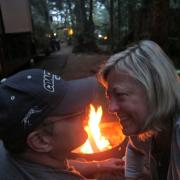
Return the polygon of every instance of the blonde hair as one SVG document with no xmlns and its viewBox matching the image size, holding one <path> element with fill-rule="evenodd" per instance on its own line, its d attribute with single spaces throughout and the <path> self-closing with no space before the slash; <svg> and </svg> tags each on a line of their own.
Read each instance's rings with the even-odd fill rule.
<svg viewBox="0 0 180 180">
<path fill-rule="evenodd" d="M 144 40 L 130 47 L 125 50 L 110 57 L 100 73 L 101 77 L 103 80 L 104 84 L 106 84 L 108 75 L 111 70 L 118 71 L 124 70 L 128 72 L 132 77 L 140 82 L 144 87 L 146 91 L 149 103 L 150 113 L 147 119 L 143 129 L 145 133 L 141 134 L 140 136 L 148 137 L 157 132 L 163 129 L 172 117 L 173 118 L 179 109 L 180 105 L 180 91 L 176 73 L 175 68 L 169 58 L 165 53 L 155 42 L 148 40 Z"/>
</svg>

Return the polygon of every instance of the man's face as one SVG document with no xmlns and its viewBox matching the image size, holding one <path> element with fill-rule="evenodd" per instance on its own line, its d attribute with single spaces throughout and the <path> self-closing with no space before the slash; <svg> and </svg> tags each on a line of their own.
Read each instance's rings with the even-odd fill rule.
<svg viewBox="0 0 180 180">
<path fill-rule="evenodd" d="M 51 117 L 50 119 L 50 123 L 53 123 L 53 131 L 51 139 L 51 144 L 53 148 L 52 152 L 56 154 L 61 156 L 61 153 L 65 154 L 70 152 L 84 143 L 87 138 L 87 134 L 84 129 L 84 126 L 85 112 L 79 112 L 72 114 L 59 117 Z"/>
</svg>

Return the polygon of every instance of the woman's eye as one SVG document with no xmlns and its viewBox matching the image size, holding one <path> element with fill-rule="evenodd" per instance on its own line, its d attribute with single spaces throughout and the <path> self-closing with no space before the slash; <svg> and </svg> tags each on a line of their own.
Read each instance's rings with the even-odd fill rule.
<svg viewBox="0 0 180 180">
<path fill-rule="evenodd" d="M 122 98 L 123 97 L 127 96 L 127 94 L 125 93 L 116 93 L 116 97 Z"/>
</svg>

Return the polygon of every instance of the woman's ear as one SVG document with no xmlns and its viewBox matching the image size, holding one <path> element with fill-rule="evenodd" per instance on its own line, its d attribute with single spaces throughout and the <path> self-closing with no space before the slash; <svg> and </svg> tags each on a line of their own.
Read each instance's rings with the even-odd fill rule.
<svg viewBox="0 0 180 180">
<path fill-rule="evenodd" d="M 47 152 L 51 151 L 52 148 L 51 143 L 51 139 L 50 135 L 45 134 L 41 131 L 37 130 L 32 132 L 28 135 L 27 139 L 27 143 L 29 147 L 33 150 L 37 152 Z"/>
</svg>

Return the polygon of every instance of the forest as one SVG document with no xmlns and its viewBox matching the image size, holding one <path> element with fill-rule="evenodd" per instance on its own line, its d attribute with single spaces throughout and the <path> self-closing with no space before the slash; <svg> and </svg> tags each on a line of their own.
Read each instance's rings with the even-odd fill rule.
<svg viewBox="0 0 180 180">
<path fill-rule="evenodd" d="M 112 53 L 119 51 L 126 47 L 129 44 L 142 39 L 150 39 L 156 41 L 173 59 L 178 67 L 179 52 L 180 48 L 180 26 L 179 22 L 180 16 L 180 0 L 105 0 L 60 0 L 49 0 L 48 6 L 49 10 L 49 13 L 54 31 L 58 31 L 59 29 L 72 28 L 74 33 L 70 36 L 73 46 L 74 52 L 98 51 L 98 47 L 103 44 L 107 46 L 106 50 Z"/>
<path fill-rule="evenodd" d="M 12 15 L 11 10 L 14 6 L 9 3 L 8 6 L 13 6 L 8 9 L 3 10 L 4 6 L 6 8 L 6 1 L 2 0 L 0 5 L 1 9 L 0 17 L 0 43 L 2 47 L 0 53 L 1 58 L 0 63 L 0 71 L 8 71 L 9 67 L 15 66 L 13 62 L 17 59 L 16 64 L 19 66 L 42 52 L 47 55 L 52 51 L 49 47 L 49 39 L 55 36 L 61 43 L 65 42 L 69 45 L 73 47 L 73 53 L 105 53 L 112 54 L 122 50 L 130 44 L 143 39 L 149 39 L 153 40 L 159 44 L 171 58 L 178 69 L 180 68 L 180 64 L 179 60 L 180 54 L 180 25 L 179 21 L 180 17 L 180 0 L 98 0 L 25 0 L 21 1 L 17 0 L 17 2 L 25 2 L 29 3 L 30 17 L 32 21 L 32 32 L 14 32 L 10 34 L 6 31 L 4 20 L 4 16 L 7 16 L 6 20 L 13 22 L 16 21 L 9 19 L 18 14 Z M 17 24 L 22 25 L 21 21 L 14 23 L 15 28 Z"/>
</svg>

